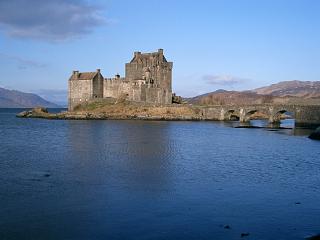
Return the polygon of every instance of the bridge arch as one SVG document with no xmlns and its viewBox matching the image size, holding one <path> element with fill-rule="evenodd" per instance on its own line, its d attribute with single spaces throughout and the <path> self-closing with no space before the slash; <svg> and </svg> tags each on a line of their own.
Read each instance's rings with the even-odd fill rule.
<svg viewBox="0 0 320 240">
<path fill-rule="evenodd" d="M 231 110 L 226 111 L 224 115 L 224 120 L 229 121 L 238 121 L 240 119 L 239 112 L 234 109 L 229 109 Z"/>
<path fill-rule="evenodd" d="M 291 117 L 292 118 L 296 117 L 294 116 L 294 112 L 289 111 L 287 108 L 279 108 L 281 109 L 277 109 L 272 112 L 269 118 L 269 123 L 280 123 L 283 118 L 284 118 L 284 114 L 286 113 L 286 115 Z"/>
<path fill-rule="evenodd" d="M 256 108 L 254 109 L 243 110 L 241 115 L 240 116 L 240 122 L 248 122 L 253 119 L 268 119 L 268 118 L 270 114 L 268 110 L 261 108 L 263 109 Z"/>
</svg>

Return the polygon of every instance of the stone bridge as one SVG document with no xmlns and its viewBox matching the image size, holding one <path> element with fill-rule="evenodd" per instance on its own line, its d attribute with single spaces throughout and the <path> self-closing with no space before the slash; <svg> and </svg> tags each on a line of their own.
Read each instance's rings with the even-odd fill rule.
<svg viewBox="0 0 320 240">
<path fill-rule="evenodd" d="M 260 113 L 268 117 L 270 124 L 275 124 L 280 123 L 281 116 L 284 112 L 290 115 L 295 119 L 296 126 L 301 126 L 320 125 L 320 105 L 296 105 L 276 104 L 272 105 L 266 104 L 260 105 L 236 105 L 214 106 L 206 106 L 200 107 L 202 112 L 203 118 L 207 120 L 218 120 L 227 121 L 237 119 L 241 122 L 248 122 L 254 113 Z"/>
</svg>

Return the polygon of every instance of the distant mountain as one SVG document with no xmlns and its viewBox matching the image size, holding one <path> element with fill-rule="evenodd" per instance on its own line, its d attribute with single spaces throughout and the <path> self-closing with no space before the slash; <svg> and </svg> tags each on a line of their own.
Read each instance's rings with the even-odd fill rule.
<svg viewBox="0 0 320 240">
<path fill-rule="evenodd" d="M 320 81 L 286 81 L 275 84 L 269 86 L 263 87 L 248 91 L 231 91 L 219 90 L 194 97 L 192 98 L 186 99 L 189 103 L 205 105 L 244 104 L 253 104 L 276 103 L 306 104 L 320 104 Z"/>
<path fill-rule="evenodd" d="M 191 99 L 196 100 L 201 98 L 214 94 L 223 93 L 230 92 L 228 91 L 223 89 L 220 89 L 216 90 L 216 91 L 203 94 L 197 96 L 192 98 L 188 98 Z"/>
<path fill-rule="evenodd" d="M 320 98 L 320 81 L 301 81 L 296 80 L 292 81 L 285 81 L 270 85 L 270 86 L 263 87 L 252 90 L 252 92 L 259 94 L 269 95 L 281 97 L 289 97 L 287 96 L 306 98 Z"/>
<path fill-rule="evenodd" d="M 68 92 L 67 90 L 59 89 L 38 89 L 40 90 L 36 90 L 34 93 L 46 100 L 56 104 L 60 106 L 64 107 L 68 106 Z"/>
<path fill-rule="evenodd" d="M 44 99 L 35 94 L 30 93 L 26 93 L 14 90 L 10 90 L 2 88 L 0 88 L 0 108 L 16 108 L 33 107 L 38 106 L 49 107 L 54 108 L 59 106 Z"/>
</svg>

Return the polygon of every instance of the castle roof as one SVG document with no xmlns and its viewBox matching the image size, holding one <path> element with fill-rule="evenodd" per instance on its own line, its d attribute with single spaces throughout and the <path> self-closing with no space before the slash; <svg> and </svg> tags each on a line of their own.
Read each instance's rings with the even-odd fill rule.
<svg viewBox="0 0 320 240">
<path fill-rule="evenodd" d="M 70 78 L 70 80 L 90 80 L 94 79 L 95 76 L 99 73 L 100 73 L 99 71 L 91 72 L 83 72 L 73 71 L 73 73 Z"/>
</svg>

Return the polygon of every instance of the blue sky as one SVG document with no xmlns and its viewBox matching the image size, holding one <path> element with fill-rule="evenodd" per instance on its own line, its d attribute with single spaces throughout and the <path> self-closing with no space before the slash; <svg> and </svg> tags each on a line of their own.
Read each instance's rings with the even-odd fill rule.
<svg viewBox="0 0 320 240">
<path fill-rule="evenodd" d="M 44 96 L 60 98 L 67 88 L 67 80 L 73 70 L 92 71 L 100 67 L 104 76 L 109 77 L 117 73 L 124 74 L 124 63 L 130 61 L 134 51 L 150 52 L 163 47 L 167 59 L 174 62 L 173 81 L 173 89 L 179 95 L 192 96 L 218 89 L 241 90 L 254 88 L 286 80 L 320 80 L 320 1 L 314 0 L 207 0 L 190 1 L 151 0 L 147 1 L 139 0 L 131 1 L 111 0 L 107 1 L 55 0 L 1 0 L 0 5 L 0 61 L 1 71 L 0 86 L 24 91 L 35 92 Z"/>
</svg>

